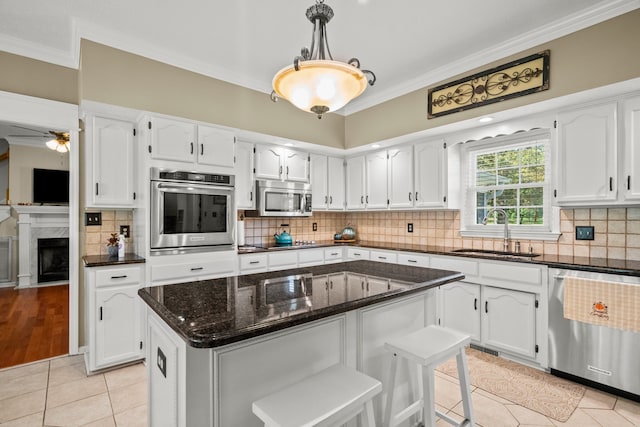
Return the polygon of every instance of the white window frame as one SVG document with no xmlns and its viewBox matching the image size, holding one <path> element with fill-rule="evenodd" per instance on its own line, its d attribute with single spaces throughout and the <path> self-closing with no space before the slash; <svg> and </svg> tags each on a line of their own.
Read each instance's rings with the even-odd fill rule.
<svg viewBox="0 0 640 427">
<path fill-rule="evenodd" d="M 539 129 L 505 136 L 499 136 L 466 143 L 462 146 L 461 166 L 462 199 L 460 233 L 462 237 L 479 237 L 504 238 L 504 224 L 476 224 L 475 200 L 475 164 L 471 164 L 476 154 L 530 145 L 537 142 L 543 142 L 545 146 L 545 174 L 543 207 L 544 215 L 544 223 L 540 225 L 523 225 L 509 224 L 509 238 L 527 240 L 557 240 L 560 235 L 559 209 L 552 204 L 553 178 L 552 158 L 553 134 L 550 129 Z"/>
</svg>

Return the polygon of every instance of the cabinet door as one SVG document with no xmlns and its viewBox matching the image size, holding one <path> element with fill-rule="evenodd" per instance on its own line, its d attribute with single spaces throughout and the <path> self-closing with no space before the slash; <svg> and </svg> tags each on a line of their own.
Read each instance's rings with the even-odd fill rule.
<svg viewBox="0 0 640 427">
<path fill-rule="evenodd" d="M 140 321 L 140 302 L 137 294 L 138 286 L 124 286 L 99 289 L 95 290 L 96 317 L 96 367 L 108 366 L 130 360 L 134 360 L 141 357 L 142 353 L 141 346 Z"/>
<path fill-rule="evenodd" d="M 371 154 L 366 156 L 366 193 L 365 199 L 367 209 L 384 209 L 388 207 L 387 186 L 388 179 L 387 166 L 387 153 L 385 151 Z"/>
<path fill-rule="evenodd" d="M 625 101 L 624 106 L 624 121 L 625 125 L 624 146 L 624 167 L 623 180 L 625 191 L 624 196 L 625 200 L 640 200 L 640 97 L 635 97 Z"/>
<path fill-rule="evenodd" d="M 535 358 L 536 331 L 535 320 L 535 294 L 486 286 L 483 289 L 482 323 L 483 337 L 483 343 L 490 346 L 503 349 L 512 353 L 519 354 L 531 358 Z"/>
<path fill-rule="evenodd" d="M 328 281 L 329 287 L 328 291 L 329 299 L 329 304 L 337 304 L 345 302 L 347 297 L 347 288 L 346 277 L 344 273 L 340 273 L 336 274 L 332 274 L 328 275 Z"/>
<path fill-rule="evenodd" d="M 331 210 L 345 210 L 345 172 L 344 159 L 341 158 L 329 157 L 327 167 L 327 179 L 328 209 Z"/>
<path fill-rule="evenodd" d="M 192 163 L 195 159 L 195 138 L 196 126 L 192 123 L 162 118 L 154 118 L 150 120 L 151 124 L 151 143 L 152 149 L 150 158 L 157 159 L 188 162 Z"/>
<path fill-rule="evenodd" d="M 412 208 L 414 204 L 413 171 L 413 146 L 408 146 L 397 149 L 389 150 L 389 208 Z"/>
<path fill-rule="evenodd" d="M 255 198 L 254 161 L 254 153 L 253 151 L 254 145 L 246 142 L 238 141 L 236 145 L 235 183 L 236 203 L 237 209 L 255 209 Z"/>
<path fill-rule="evenodd" d="M 213 166 L 234 167 L 235 143 L 235 136 L 231 132 L 215 128 L 210 126 L 198 125 L 197 130 L 198 143 L 197 150 L 197 157 L 198 163 Z"/>
<path fill-rule="evenodd" d="M 315 309 L 327 306 L 328 302 L 328 285 L 329 281 L 327 276 L 314 276 L 312 280 L 312 292 L 311 299 L 314 310 Z"/>
<path fill-rule="evenodd" d="M 557 189 L 556 200 L 558 204 L 576 204 L 588 202 L 608 202 L 616 200 L 617 178 L 617 155 L 616 102 L 601 105 L 583 108 L 558 114 Z"/>
<path fill-rule="evenodd" d="M 255 177 L 258 179 L 265 179 L 280 180 L 283 175 L 283 164 L 284 166 L 283 152 L 279 147 L 256 145 L 255 148 Z"/>
<path fill-rule="evenodd" d="M 367 280 L 367 284 L 366 288 L 368 296 L 375 295 L 387 292 L 390 290 L 390 285 L 389 280 L 369 277 Z"/>
<path fill-rule="evenodd" d="M 365 209 L 365 204 L 364 180 L 365 178 L 365 160 L 363 156 L 351 158 L 346 160 L 346 208 L 349 210 L 354 209 Z"/>
<path fill-rule="evenodd" d="M 365 297 L 366 293 L 366 283 L 367 281 L 366 276 L 358 274 L 352 273 L 347 273 L 347 300 L 351 301 Z"/>
<path fill-rule="evenodd" d="M 444 207 L 446 204 L 445 199 L 446 195 L 447 175 L 447 163 L 445 144 L 442 140 L 434 141 L 417 144 L 414 147 L 414 168 L 415 174 L 414 178 L 415 192 L 414 196 L 415 202 L 415 207 Z"/>
<path fill-rule="evenodd" d="M 134 176 L 134 124 L 124 121 L 95 117 L 93 121 L 92 146 L 92 157 L 91 161 L 93 173 L 88 189 L 93 197 L 89 198 L 95 206 L 133 206 L 134 202 L 135 181 Z"/>
<path fill-rule="evenodd" d="M 478 285 L 461 282 L 450 283 L 439 288 L 440 302 L 440 325 L 445 326 L 469 335 L 475 341 L 480 342 L 481 338 L 480 329 L 480 286 Z"/>
<path fill-rule="evenodd" d="M 327 165 L 328 161 L 327 156 L 315 154 L 311 154 L 310 158 L 312 194 L 312 209 L 317 210 L 322 210 L 327 209 L 328 203 L 328 188 L 327 184 L 328 182 Z"/>
<path fill-rule="evenodd" d="M 309 169 L 309 154 L 295 151 L 285 150 L 284 157 L 285 162 L 284 165 L 284 176 L 285 180 L 290 181 L 308 183 L 310 178 Z"/>
</svg>

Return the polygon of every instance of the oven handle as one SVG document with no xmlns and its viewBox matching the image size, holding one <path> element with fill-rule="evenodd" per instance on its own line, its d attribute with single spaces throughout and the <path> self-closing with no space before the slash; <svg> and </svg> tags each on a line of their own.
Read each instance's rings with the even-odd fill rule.
<svg viewBox="0 0 640 427">
<path fill-rule="evenodd" d="M 202 192 L 206 194 L 218 194 L 222 191 L 232 193 L 233 191 L 233 187 L 223 187 L 211 185 L 201 184 L 183 184 L 169 183 L 157 182 L 156 185 L 158 190 L 166 192 L 183 192 L 186 190 L 197 190 Z"/>
</svg>

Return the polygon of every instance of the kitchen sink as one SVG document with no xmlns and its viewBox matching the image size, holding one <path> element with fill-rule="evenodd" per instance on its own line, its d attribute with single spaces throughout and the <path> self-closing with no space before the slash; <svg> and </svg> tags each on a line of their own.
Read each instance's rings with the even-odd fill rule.
<svg viewBox="0 0 640 427">
<path fill-rule="evenodd" d="M 510 252 L 498 251 L 494 250 L 472 249 L 458 249 L 451 252 L 458 253 L 462 253 L 472 255 L 492 257 L 513 258 L 528 258 L 537 257 L 541 254 L 532 253 Z"/>
</svg>

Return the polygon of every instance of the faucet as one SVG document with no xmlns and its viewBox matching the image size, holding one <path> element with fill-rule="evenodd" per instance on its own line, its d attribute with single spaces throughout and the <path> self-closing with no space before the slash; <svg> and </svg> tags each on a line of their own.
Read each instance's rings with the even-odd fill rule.
<svg viewBox="0 0 640 427">
<path fill-rule="evenodd" d="M 486 214 L 482 222 L 483 225 L 486 225 L 489 217 L 492 213 L 502 214 L 504 218 L 504 230 L 503 251 L 508 253 L 510 249 L 509 237 L 508 224 L 508 218 L 505 210 L 496 208 L 491 208 Z"/>
</svg>

